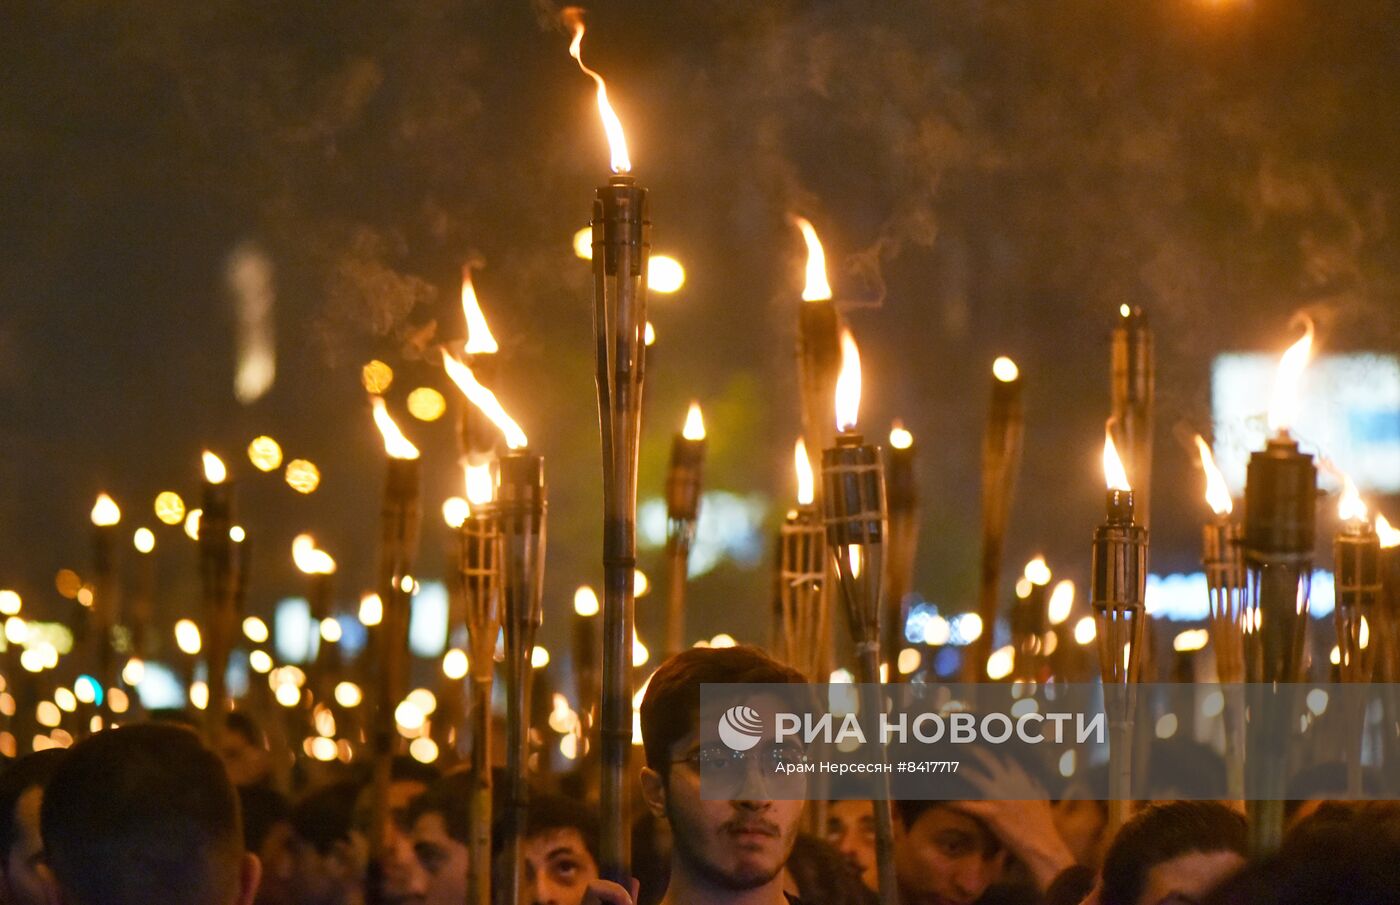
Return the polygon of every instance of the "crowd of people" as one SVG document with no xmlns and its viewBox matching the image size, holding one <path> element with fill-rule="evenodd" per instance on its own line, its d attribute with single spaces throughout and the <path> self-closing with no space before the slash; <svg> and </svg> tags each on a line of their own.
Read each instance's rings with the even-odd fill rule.
<svg viewBox="0 0 1400 905">
<path fill-rule="evenodd" d="M 254 723 L 235 711 L 212 745 L 186 725 L 155 721 L 102 731 L 66 750 L 45 750 L 19 758 L 0 772 L 0 902 L 4 905 L 459 905 L 467 901 L 472 776 L 460 769 L 444 772 L 404 757 L 392 762 L 387 824 L 377 825 L 368 779 L 349 776 L 302 791 L 293 801 L 270 785 L 266 741 Z M 1106 806 L 1069 788 L 1047 797 L 1026 769 L 1013 763 L 984 763 L 969 772 L 969 786 L 996 797 L 894 803 L 894 862 L 900 905 L 1011 903 L 1059 905 L 1271 905 L 1400 903 L 1400 808 L 1387 802 L 1291 801 L 1289 831 L 1278 853 L 1250 859 L 1246 818 L 1237 802 L 1165 799 L 1140 805 L 1117 833 L 1108 833 Z M 523 898 L 540 905 L 791 905 L 862 905 L 878 902 L 874 808 L 869 801 L 828 801 L 825 827 L 812 827 L 806 801 L 748 795 L 734 800 L 704 798 L 700 778 L 710 752 L 700 744 L 700 685 L 708 683 L 801 683 L 804 677 L 752 647 L 689 650 L 666 661 L 651 678 L 640 712 L 645 766 L 640 770 L 632 862 L 635 879 L 628 887 L 600 879 L 597 810 L 587 801 L 542 788 L 532 791 L 522 836 Z M 499 818 L 492 850 L 503 852 Z"/>
</svg>

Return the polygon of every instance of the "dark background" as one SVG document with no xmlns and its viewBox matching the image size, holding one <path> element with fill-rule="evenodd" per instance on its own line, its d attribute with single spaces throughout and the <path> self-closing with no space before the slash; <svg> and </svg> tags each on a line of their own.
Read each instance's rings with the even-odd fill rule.
<svg viewBox="0 0 1400 905">
<path fill-rule="evenodd" d="M 804 252 L 788 213 L 803 212 L 819 229 L 866 363 L 863 422 L 876 434 L 897 416 L 916 434 L 925 507 L 916 588 L 949 613 L 970 607 L 975 587 L 980 439 L 994 356 L 1013 355 L 1026 379 L 1027 441 L 1006 561 L 1009 575 L 1040 550 L 1058 574 L 1081 579 L 1102 501 L 1099 459 L 1107 405 L 1107 337 L 1120 302 L 1143 304 L 1155 324 L 1159 359 L 1153 565 L 1158 573 L 1195 567 L 1202 484 L 1180 431 L 1209 428 L 1209 360 L 1220 350 L 1281 351 L 1297 334 L 1295 311 L 1316 317 L 1322 351 L 1396 350 L 1400 109 L 1394 82 L 1400 39 L 1394 2 L 1276 0 L 1062 0 L 1055 2 L 601 2 L 589 10 L 585 58 L 608 79 L 642 183 L 652 189 L 655 249 L 684 261 L 690 281 L 679 295 L 652 298 L 658 336 L 642 465 L 643 497 L 659 494 L 668 445 L 692 395 L 704 401 L 710 429 L 709 487 L 772 497 L 770 527 L 791 499 L 790 448 L 798 429 L 793 339 Z M 123 538 L 140 523 L 157 527 L 162 606 L 168 619 L 197 611 L 193 544 L 151 516 L 153 494 L 173 488 L 197 506 L 200 448 L 221 452 L 239 482 L 239 507 L 256 549 L 252 611 L 302 589 L 287 554 L 292 535 L 310 529 L 341 564 L 338 584 L 347 609 L 370 582 L 383 459 L 358 372 L 375 355 L 398 369 L 390 406 L 425 453 L 423 576 L 441 576 L 447 539 L 437 505 L 459 486 L 451 418 L 427 426 L 406 417 L 403 394 L 425 382 L 451 393 L 440 371 L 406 356 L 405 339 L 436 319 L 440 337 L 461 333 L 457 280 L 464 259 L 479 257 L 478 291 L 502 350 L 496 389 L 546 458 L 552 492 L 545 640 L 560 644 L 573 587 L 600 574 L 598 453 L 588 268 L 570 252 L 608 158 L 590 84 L 568 57 L 556 10 L 544 2 L 133 0 L 119 4 L 51 0 L 0 5 L 0 587 L 15 587 L 35 614 L 59 613 L 54 570 L 90 565 L 88 510 L 101 489 L 124 505 Z M 258 248 L 275 266 L 278 376 L 269 394 L 245 407 L 233 398 L 233 311 L 223 271 L 236 248 Z M 769 584 L 767 565 L 747 571 L 725 564 L 693 587 L 689 634 L 766 638 Z M 307 498 L 252 470 L 242 450 L 260 432 L 323 468 L 323 487 Z M 662 604 L 656 595 L 638 605 L 643 638 L 659 641 Z"/>
</svg>

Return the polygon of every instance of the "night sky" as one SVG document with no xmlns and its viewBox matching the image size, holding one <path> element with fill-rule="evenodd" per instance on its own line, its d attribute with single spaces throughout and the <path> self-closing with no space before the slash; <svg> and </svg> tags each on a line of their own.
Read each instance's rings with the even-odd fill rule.
<svg viewBox="0 0 1400 905">
<path fill-rule="evenodd" d="M 917 439 L 924 508 L 916 588 L 949 613 L 971 607 L 975 586 L 981 434 L 994 356 L 1014 356 L 1026 382 L 1027 437 L 1007 554 L 1007 574 L 1041 551 L 1057 574 L 1082 580 L 1103 498 L 1099 459 L 1108 400 L 1108 336 L 1120 302 L 1143 305 L 1156 328 L 1159 364 L 1153 571 L 1193 569 L 1203 508 L 1189 433 L 1209 429 L 1209 360 L 1221 350 L 1280 351 L 1297 335 L 1296 312 L 1314 316 L 1323 350 L 1395 352 L 1400 340 L 1400 255 L 1394 233 L 1400 177 L 1400 15 L 1385 0 L 1201 0 L 1013 2 L 778 2 L 673 0 L 598 4 L 588 10 L 584 58 L 608 79 L 641 183 L 651 189 L 655 249 L 685 262 L 687 286 L 650 304 L 659 339 L 649 377 L 641 495 L 659 494 L 670 440 L 693 396 L 704 404 L 710 433 L 709 488 L 768 497 L 770 530 L 792 498 L 791 445 L 798 431 L 794 335 L 804 253 L 790 213 L 815 222 L 865 363 L 864 425 L 876 435 L 900 417 Z M 477 291 L 502 350 L 494 388 L 545 457 L 551 489 L 545 642 L 561 643 L 573 587 L 600 577 L 600 491 L 589 272 L 570 247 L 608 166 L 590 82 L 568 57 L 557 9 L 547 2 L 133 0 L 118 5 L 50 0 L 6 5 L 0 37 L 0 586 L 18 589 L 36 614 L 59 614 L 54 571 L 90 567 L 89 508 L 103 489 L 124 507 L 123 537 L 140 524 L 155 527 L 164 618 L 197 612 L 193 543 L 153 519 L 150 500 L 164 488 L 197 499 L 201 448 L 219 451 L 237 479 L 239 514 L 255 547 L 251 611 L 303 589 L 288 556 L 291 536 L 308 529 L 340 562 L 339 595 L 347 609 L 371 583 L 383 456 L 358 371 L 373 356 L 397 369 L 389 404 L 426 459 L 421 576 L 441 576 L 448 539 L 437 508 L 459 486 L 452 418 L 425 425 L 405 413 L 407 390 L 432 384 L 456 400 L 440 369 L 413 357 L 423 338 L 461 338 L 460 266 L 477 260 Z M 245 405 L 232 392 L 237 333 L 229 263 L 251 253 L 271 263 L 278 373 L 270 392 Z M 766 640 L 770 581 L 767 561 L 751 570 L 726 563 L 694 584 L 689 635 Z M 252 469 L 243 450 L 261 432 L 323 469 L 322 488 L 306 498 Z M 660 640 L 662 601 L 653 595 L 637 608 L 643 638 Z M 658 553 L 643 563 L 659 579 Z"/>
</svg>

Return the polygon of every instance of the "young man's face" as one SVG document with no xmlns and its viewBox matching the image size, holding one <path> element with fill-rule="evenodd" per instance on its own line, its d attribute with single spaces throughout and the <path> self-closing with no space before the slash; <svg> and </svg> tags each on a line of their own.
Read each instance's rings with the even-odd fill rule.
<svg viewBox="0 0 1400 905">
<path fill-rule="evenodd" d="M 1005 857 L 1004 851 L 986 827 L 977 820 L 946 805 L 938 805 L 924 811 L 906 828 L 896 819 L 895 864 L 901 895 L 905 905 L 972 905 L 1000 875 Z"/>
<path fill-rule="evenodd" d="M 14 815 L 15 837 L 4 866 L 3 901 L 8 905 L 42 905 L 46 902 L 44 885 L 37 870 L 43 856 L 39 822 L 39 815 L 43 793 L 42 787 L 34 786 L 24 792 L 17 801 Z"/>
<path fill-rule="evenodd" d="M 448 835 L 446 821 L 441 813 L 427 812 L 420 815 L 414 824 L 412 834 L 414 851 L 426 877 L 425 905 L 459 905 L 467 899 L 467 873 L 469 865 L 469 851 L 467 846 Z"/>
<path fill-rule="evenodd" d="M 644 775 L 644 790 L 653 813 L 667 818 L 671 825 L 675 857 L 682 859 L 691 870 L 719 886 L 735 890 L 753 889 L 765 885 L 781 873 L 791 853 L 804 803 L 800 800 L 771 800 L 752 795 L 732 799 L 702 800 L 698 733 L 692 733 L 672 746 L 672 762 L 665 776 L 649 770 Z M 730 769 L 747 771 L 746 790 L 762 791 L 769 780 L 763 779 L 755 757 L 736 759 Z M 766 739 L 748 754 L 760 755 L 772 746 Z"/>
<path fill-rule="evenodd" d="M 859 873 L 864 884 L 872 890 L 878 889 L 878 875 L 875 842 L 875 824 L 873 803 L 868 800 L 845 800 L 831 802 L 828 806 L 826 838 Z"/>
<path fill-rule="evenodd" d="M 531 905 L 581 905 L 589 883 L 599 876 L 596 862 L 588 850 L 580 833 L 572 827 L 551 828 L 528 838 L 523 843 L 524 877 L 524 891 Z"/>
</svg>

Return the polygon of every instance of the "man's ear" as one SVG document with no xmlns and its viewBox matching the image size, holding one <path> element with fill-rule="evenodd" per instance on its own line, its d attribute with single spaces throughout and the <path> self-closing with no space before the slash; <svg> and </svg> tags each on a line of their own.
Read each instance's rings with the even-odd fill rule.
<svg viewBox="0 0 1400 905">
<path fill-rule="evenodd" d="M 643 767 L 640 774 L 642 797 L 648 809 L 654 817 L 661 818 L 666 817 L 666 779 L 657 771 L 649 767 Z"/>
<path fill-rule="evenodd" d="M 262 876 L 262 863 L 256 854 L 249 852 L 245 852 L 240 865 L 239 890 L 237 905 L 252 905 L 256 896 Z"/>
</svg>

